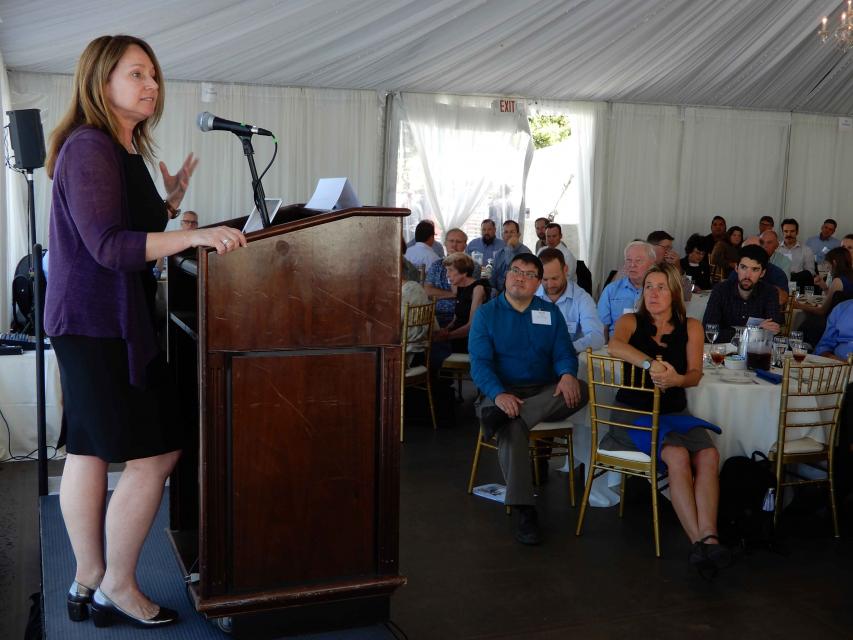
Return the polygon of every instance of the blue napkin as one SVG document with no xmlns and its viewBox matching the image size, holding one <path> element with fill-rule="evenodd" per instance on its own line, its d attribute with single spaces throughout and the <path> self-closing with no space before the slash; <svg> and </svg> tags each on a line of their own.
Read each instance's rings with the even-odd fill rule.
<svg viewBox="0 0 853 640">
<path fill-rule="evenodd" d="M 768 371 L 757 369 L 755 371 L 757 377 L 772 383 L 775 384 L 780 384 L 782 381 L 782 375 Z"/>
<path fill-rule="evenodd" d="M 689 415 L 676 414 L 672 415 L 660 415 L 659 422 L 658 455 L 666 435 L 670 432 L 685 433 L 694 428 L 700 427 L 713 431 L 718 434 L 722 433 L 722 429 L 718 426 Z M 629 436 L 640 451 L 650 455 L 651 447 L 651 431 L 629 430 Z M 637 426 L 650 427 L 652 417 L 647 414 L 636 419 L 633 424 Z"/>
</svg>

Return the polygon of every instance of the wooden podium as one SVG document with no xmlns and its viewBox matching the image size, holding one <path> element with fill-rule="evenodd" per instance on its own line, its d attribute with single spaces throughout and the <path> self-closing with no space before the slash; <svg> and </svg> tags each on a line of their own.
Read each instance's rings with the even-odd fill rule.
<svg viewBox="0 0 853 640">
<path fill-rule="evenodd" d="M 293 205 L 279 210 L 275 226 L 248 235 L 248 247 L 223 255 L 204 248 L 169 258 L 168 325 L 169 356 L 180 401 L 178 412 L 187 429 L 184 454 L 170 482 L 172 539 L 197 610 L 230 625 L 272 631 L 281 620 L 281 628 L 321 628 L 387 620 L 390 595 L 406 581 L 398 573 L 400 309 L 401 219 L 409 210 L 367 207 L 323 213 Z M 240 229 L 246 217 L 223 223 Z"/>
</svg>

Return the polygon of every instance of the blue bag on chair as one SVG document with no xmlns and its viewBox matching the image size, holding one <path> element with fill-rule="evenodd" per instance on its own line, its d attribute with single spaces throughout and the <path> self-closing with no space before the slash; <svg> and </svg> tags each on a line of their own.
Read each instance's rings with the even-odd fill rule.
<svg viewBox="0 0 853 640">
<path fill-rule="evenodd" d="M 670 432 L 685 433 L 694 428 L 701 427 L 712 431 L 718 434 L 722 433 L 722 429 L 718 426 L 698 418 L 688 415 L 676 414 L 672 415 L 660 415 L 659 422 L 658 456 L 666 435 Z M 651 451 L 651 431 L 629 430 L 629 436 L 640 451 L 650 455 Z M 633 425 L 651 428 L 652 416 L 644 415 L 635 420 Z"/>
</svg>

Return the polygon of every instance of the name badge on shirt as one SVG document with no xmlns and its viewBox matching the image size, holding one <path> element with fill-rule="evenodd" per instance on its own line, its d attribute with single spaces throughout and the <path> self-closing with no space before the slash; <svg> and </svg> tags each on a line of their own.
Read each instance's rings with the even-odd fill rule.
<svg viewBox="0 0 853 640">
<path fill-rule="evenodd" d="M 622 313 L 623 315 L 628 314 L 634 313 L 634 308 L 624 308 Z"/>
<path fill-rule="evenodd" d="M 576 332 L 577 328 L 577 323 L 575 322 L 571 322 L 567 324 L 568 333 L 573 334 Z"/>
<path fill-rule="evenodd" d="M 822 253 L 825 254 L 830 250 L 829 247 L 825 246 L 822 249 Z"/>
<path fill-rule="evenodd" d="M 544 325 L 551 325 L 551 315 L 549 311 L 539 310 L 532 310 L 532 320 L 533 324 Z"/>
</svg>

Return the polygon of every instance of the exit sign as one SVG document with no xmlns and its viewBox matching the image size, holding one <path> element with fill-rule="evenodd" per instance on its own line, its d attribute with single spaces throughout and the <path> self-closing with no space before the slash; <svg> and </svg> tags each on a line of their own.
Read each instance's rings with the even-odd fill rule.
<svg viewBox="0 0 853 640">
<path fill-rule="evenodd" d="M 516 113 L 516 100 L 512 99 L 500 99 L 499 104 L 499 108 L 501 113 Z"/>
</svg>

